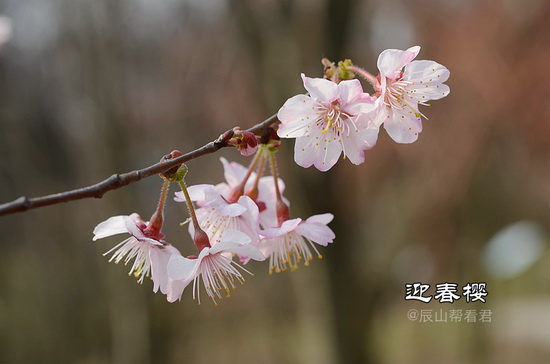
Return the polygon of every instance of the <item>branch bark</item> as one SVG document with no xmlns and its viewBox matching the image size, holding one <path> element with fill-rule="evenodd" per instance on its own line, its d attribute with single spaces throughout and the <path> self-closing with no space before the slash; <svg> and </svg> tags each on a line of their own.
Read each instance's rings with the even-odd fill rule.
<svg viewBox="0 0 550 364">
<path fill-rule="evenodd" d="M 10 202 L 0 205 L 0 216 L 21 212 L 40 207 L 88 198 L 100 198 L 107 192 L 136 182 L 153 175 L 165 172 L 178 165 L 208 154 L 212 154 L 222 148 L 227 147 L 227 142 L 225 137 L 228 133 L 224 133 L 216 139 L 197 149 L 189 152 L 176 158 L 156 163 L 145 168 L 125 173 L 111 175 L 109 178 L 95 184 L 81 188 L 34 198 L 30 198 L 23 196 L 16 199 Z M 256 134 L 261 134 L 271 125 L 278 121 L 276 114 L 246 130 Z"/>
</svg>

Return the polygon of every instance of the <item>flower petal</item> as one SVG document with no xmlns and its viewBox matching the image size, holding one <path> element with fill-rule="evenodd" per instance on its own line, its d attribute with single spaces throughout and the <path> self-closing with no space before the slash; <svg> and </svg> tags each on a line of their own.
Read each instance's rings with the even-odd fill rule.
<svg viewBox="0 0 550 364">
<path fill-rule="evenodd" d="M 450 71 L 444 66 L 436 62 L 427 60 L 417 60 L 412 62 L 406 66 L 403 76 L 403 79 L 414 82 L 421 81 L 425 84 L 432 85 L 444 83 L 450 77 Z"/>
<path fill-rule="evenodd" d="M 317 243 L 321 245 L 326 246 L 334 240 L 335 236 L 334 232 L 326 225 L 321 223 L 312 223 L 304 222 L 298 226 L 295 231 L 299 234 L 305 237 L 311 241 Z"/>
<path fill-rule="evenodd" d="M 375 108 L 375 98 L 364 92 L 351 102 L 342 106 L 342 110 L 350 115 L 357 115 L 372 112 Z"/>
<path fill-rule="evenodd" d="M 341 154 L 343 149 L 342 145 L 338 139 L 329 131 L 328 133 L 325 133 L 321 140 L 320 146 L 317 150 L 318 155 L 314 162 L 314 166 L 320 171 L 324 172 L 329 170 L 338 160 Z"/>
<path fill-rule="evenodd" d="M 297 137 L 305 134 L 305 127 L 312 122 L 313 122 L 319 117 L 316 113 L 317 102 L 316 102 L 310 97 L 306 95 L 296 95 L 286 101 L 284 105 L 280 109 L 277 115 L 278 119 L 282 122 L 278 130 L 278 135 L 281 137 Z"/>
<path fill-rule="evenodd" d="M 305 221 L 308 223 L 318 223 L 327 225 L 329 223 L 334 219 L 334 215 L 330 213 L 323 213 L 325 214 L 320 214 L 314 215 L 310 217 Z"/>
<path fill-rule="evenodd" d="M 384 50 L 379 56 L 377 63 L 377 65 L 381 75 L 391 79 L 395 79 L 403 67 L 408 64 L 416 57 L 420 50 L 420 46 L 415 46 L 410 48 L 405 51 L 401 50 L 393 49 Z"/>
<path fill-rule="evenodd" d="M 237 254 L 242 257 L 247 257 L 259 261 L 265 260 L 265 256 L 264 256 L 259 249 L 251 244 L 247 243 L 242 244 L 238 242 L 234 242 L 229 240 L 224 240 L 223 237 L 221 241 L 215 245 L 209 250 L 209 254 L 216 254 L 226 252 Z M 229 234 L 231 235 L 239 231 L 234 230 Z M 232 231 L 228 229 L 225 232 Z M 233 237 L 229 236 L 228 239 Z M 250 239 L 247 240 L 250 241 Z"/>
<path fill-rule="evenodd" d="M 224 176 L 228 184 L 232 188 L 238 185 L 242 180 L 245 176 L 247 172 L 247 168 L 238 163 L 234 162 L 228 162 L 226 158 L 221 157 L 220 160 L 222 162 L 224 169 Z M 250 178 L 253 179 L 252 175 Z"/>
<path fill-rule="evenodd" d="M 221 240 L 221 242 L 229 242 L 241 244 L 241 245 L 250 243 L 251 240 L 249 236 L 242 232 L 237 230 L 231 229 L 227 229 L 223 234 Z"/>
<path fill-rule="evenodd" d="M 389 110 L 388 114 L 390 117 L 384 123 L 384 128 L 393 140 L 398 143 L 411 143 L 417 140 L 419 134 L 422 130 L 422 126 L 421 119 L 411 112 L 410 111 L 406 112 L 400 109 L 396 109 L 392 110 Z"/>
<path fill-rule="evenodd" d="M 169 259 L 167 270 L 170 279 L 175 280 L 182 280 L 188 282 L 194 279 L 197 273 L 200 263 L 203 259 L 196 259 L 198 258 L 190 259 L 182 256 L 174 255 Z M 208 248 L 202 249 L 204 250 Z"/>
<path fill-rule="evenodd" d="M 246 212 L 246 207 L 243 206 L 237 203 L 233 203 L 229 204 L 214 188 L 209 188 L 204 190 L 205 196 L 205 207 L 217 209 L 222 216 L 231 216 L 229 217 L 239 216 Z"/>
<path fill-rule="evenodd" d="M 181 256 L 181 253 L 176 248 L 171 245 L 169 245 L 162 247 L 156 247 L 149 250 L 149 253 L 151 265 L 151 277 L 154 283 L 153 292 L 157 292 L 160 288 L 161 293 L 167 294 L 171 280 L 168 275 L 167 268 L 171 256 Z"/>
<path fill-rule="evenodd" d="M 317 100 L 331 102 L 335 100 L 338 96 L 338 85 L 331 81 L 321 78 L 310 78 L 301 73 L 301 75 L 303 80 L 304 86 L 310 94 L 312 98 Z"/>
<path fill-rule="evenodd" d="M 337 85 L 339 94 L 339 98 L 342 105 L 345 105 L 354 101 L 363 94 L 363 89 L 359 80 L 354 78 L 353 80 L 346 80 L 342 81 Z"/>
<path fill-rule="evenodd" d="M 187 188 L 189 193 L 189 195 L 192 201 L 204 201 L 205 199 L 205 189 L 210 188 L 215 188 L 214 185 L 208 184 L 200 184 L 198 185 L 194 185 Z M 186 202 L 185 197 L 182 191 L 178 191 L 180 192 L 175 192 L 175 195 L 174 200 L 178 202 Z"/>
<path fill-rule="evenodd" d="M 176 300 L 180 300 L 183 293 L 185 289 L 191 281 L 190 280 L 186 281 L 180 280 L 171 280 L 169 284 L 167 293 L 166 294 L 168 302 L 172 303 L 176 301 Z"/>
<path fill-rule="evenodd" d="M 104 238 L 109 236 L 116 235 L 122 233 L 127 233 L 129 232 L 126 226 L 126 220 L 127 216 L 120 215 L 118 216 L 114 216 L 100 223 L 94 228 L 93 233 L 94 234 L 93 241 Z"/>
<path fill-rule="evenodd" d="M 289 232 L 294 230 L 303 220 L 299 218 L 295 218 L 297 219 L 292 219 L 284 221 L 280 227 L 271 228 L 260 231 L 261 235 L 266 238 L 275 238 L 283 235 Z"/>
</svg>

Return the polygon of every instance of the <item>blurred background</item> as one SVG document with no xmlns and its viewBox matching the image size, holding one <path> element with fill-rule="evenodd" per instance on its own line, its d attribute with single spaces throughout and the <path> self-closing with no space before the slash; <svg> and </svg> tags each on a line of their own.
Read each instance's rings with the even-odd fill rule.
<svg viewBox="0 0 550 364">
<path fill-rule="evenodd" d="M 162 181 L 156 176 L 105 195 L 101 200 L 83 200 L 0 217 L 0 363 L 487 363 L 550 362 L 550 254 L 549 249 L 550 205 L 550 42 L 550 2 L 542 0 L 470 1 L 250 0 L 0 0 L 1 25 L 0 68 L 0 204 L 24 195 L 33 197 L 89 185 L 116 173 L 146 167 L 174 149 L 189 152 L 234 126 L 249 127 L 275 113 L 288 97 L 304 92 L 299 73 L 322 77 L 321 57 L 336 61 L 348 58 L 375 74 L 377 56 L 383 49 L 423 46 L 418 59 L 434 60 L 449 68 L 451 95 L 421 110 L 429 117 L 416 144 L 396 145 L 382 129 L 377 146 L 366 154 L 366 162 L 358 167 L 344 160 L 326 174 L 293 164 L 293 141 L 284 142 L 278 157 L 293 218 L 332 211 L 336 242 L 321 251 L 325 257 L 297 270 L 269 276 L 267 264 L 252 262 L 247 268 L 256 273 L 217 307 L 205 299 L 199 307 L 187 291 L 180 302 L 168 304 L 164 296 L 152 293 L 152 283 L 136 284 L 127 267 L 108 263 L 102 254 L 123 239 L 117 237 L 91 242 L 93 227 L 110 216 L 137 212 L 147 219 L 155 208 Z M 437 283 L 486 282 L 486 303 L 405 301 L 405 283 L 429 283 L 432 296 Z M 188 184 L 222 182 L 220 156 L 248 164 L 235 150 L 225 150 L 189 163 Z M 418 322 L 407 317 L 410 309 L 448 312 L 452 310 L 491 310 L 491 322 Z M 182 204 L 167 203 L 166 238 L 184 253 L 194 252 L 189 236 L 178 224 L 188 216 Z"/>
</svg>

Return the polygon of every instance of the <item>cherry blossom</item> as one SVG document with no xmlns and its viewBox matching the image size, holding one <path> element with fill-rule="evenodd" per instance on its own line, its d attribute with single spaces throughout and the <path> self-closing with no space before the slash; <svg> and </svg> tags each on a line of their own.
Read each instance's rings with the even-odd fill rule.
<svg viewBox="0 0 550 364">
<path fill-rule="evenodd" d="M 153 290 L 155 293 L 159 290 L 168 296 L 168 300 L 172 302 L 173 296 L 178 296 L 178 284 L 174 285 L 167 273 L 167 263 L 172 256 L 181 256 L 180 252 L 174 247 L 168 243 L 162 240 L 163 234 L 159 232 L 150 235 L 147 229 L 148 223 L 144 222 L 138 214 L 134 213 L 129 216 L 123 215 L 112 217 L 102 222 L 95 227 L 93 241 L 114 235 L 125 233 L 132 235 L 108 251 L 103 255 L 108 255 L 114 252 L 109 261 L 117 264 L 122 261 L 127 265 L 133 258 L 134 260 L 128 275 L 133 275 L 138 279 L 138 283 L 143 283 L 144 277 L 151 277 L 154 284 Z"/>
<path fill-rule="evenodd" d="M 413 61 L 420 51 L 420 46 L 415 46 L 405 50 L 388 49 L 382 52 L 378 59 L 377 65 L 380 72 L 379 97 L 376 102 L 378 111 L 376 119 L 377 125 L 384 124 L 385 129 L 393 140 L 399 143 L 411 143 L 417 140 L 419 134 L 422 130 L 421 116 L 425 116 L 419 110 L 418 105 L 427 105 L 426 101 L 440 99 L 448 95 L 450 91 L 449 87 L 443 83 L 449 78 L 450 73 L 447 68 L 433 61 L 424 60 Z"/>
<path fill-rule="evenodd" d="M 183 288 L 181 292 L 193 281 L 193 299 L 197 299 L 200 305 L 200 281 L 202 280 L 207 295 L 216 303 L 216 298 L 221 299 L 222 295 L 221 292 L 225 291 L 227 297 L 230 297 L 230 289 L 236 288 L 236 282 L 243 284 L 244 278 L 240 270 L 252 274 L 232 260 L 232 254 L 237 254 L 261 261 L 265 259 L 264 255 L 257 248 L 250 244 L 250 238 L 245 234 L 236 230 L 226 230 L 219 242 L 210 247 L 206 247 L 201 250 L 198 256 L 182 257 L 184 256 L 172 256 L 168 264 L 168 273 L 170 278 L 175 281 Z"/>
<path fill-rule="evenodd" d="M 335 217 L 329 213 L 324 214 L 314 215 L 304 221 L 299 218 L 286 220 L 279 227 L 262 230 L 261 235 L 265 238 L 259 242 L 260 249 L 264 255 L 270 259 L 269 266 L 270 275 L 274 271 L 278 273 L 287 270 L 289 266 L 293 270 L 298 269 L 298 263 L 303 260 L 306 267 L 313 258 L 309 245 L 313 249 L 319 258 L 323 258 L 313 243 L 325 246 L 332 242 L 335 237 L 334 233 L 327 225 Z"/>
<path fill-rule="evenodd" d="M 259 211 L 257 206 L 251 198 L 247 196 L 240 196 L 236 203 L 229 203 L 212 185 L 201 185 L 193 189 L 193 196 L 201 201 L 202 207 L 196 210 L 196 215 L 201 227 L 208 235 L 212 243 L 215 244 L 219 242 L 223 233 L 227 229 L 239 230 L 249 236 L 253 243 L 257 242 L 259 238 Z M 181 202 L 185 202 L 185 198 L 181 192 L 177 192 L 175 200 Z M 194 233 L 194 228 L 192 224 L 189 225 L 191 237 Z"/>
<path fill-rule="evenodd" d="M 242 231 L 249 235 L 254 245 L 258 239 L 258 220 L 265 226 L 275 215 L 275 196 L 274 179 L 270 176 L 261 177 L 258 184 L 258 195 L 255 201 L 246 196 L 240 196 L 236 202 L 232 203 L 228 202 L 232 190 L 240 184 L 247 172 L 247 168 L 236 162 L 230 162 L 223 158 L 219 158 L 224 168 L 224 176 L 226 181 L 216 185 L 202 184 L 187 187 L 191 198 L 200 207 L 196 211 L 201 227 L 205 230 L 214 244 L 218 242 L 225 229 L 234 229 Z M 256 173 L 252 172 L 244 189 L 248 189 L 256 178 Z M 182 192 L 176 192 L 175 201 L 184 202 L 185 198 Z M 278 178 L 279 190 L 284 191 L 285 187 L 283 180 Z M 190 233 L 193 234 L 193 228 L 190 224 Z"/>
<path fill-rule="evenodd" d="M 295 151 L 295 162 L 302 167 L 307 168 L 313 165 L 320 171 L 327 171 L 337 162 L 342 152 L 352 163 L 357 165 L 364 162 L 364 150 L 370 149 L 376 144 L 378 133 L 378 128 L 367 115 L 374 110 L 374 98 L 363 92 L 359 79 L 347 80 L 337 83 L 322 78 L 310 78 L 302 74 L 303 83 L 309 95 L 297 95 L 287 100 L 280 109 L 277 116 L 281 123 L 277 134 L 282 138 L 296 138 Z"/>
</svg>

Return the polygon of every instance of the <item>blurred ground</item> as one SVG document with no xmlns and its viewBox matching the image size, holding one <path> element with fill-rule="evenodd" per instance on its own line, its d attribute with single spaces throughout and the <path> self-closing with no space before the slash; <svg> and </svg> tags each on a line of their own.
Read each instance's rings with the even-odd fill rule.
<svg viewBox="0 0 550 364">
<path fill-rule="evenodd" d="M 429 118 L 417 143 L 397 146 L 382 130 L 378 144 L 359 168 L 344 160 L 328 173 L 302 169 L 292 163 L 292 142 L 285 142 L 278 158 L 294 217 L 333 211 L 336 242 L 322 251 L 324 258 L 294 272 L 268 276 L 266 264 L 250 264 L 256 274 L 217 307 L 205 302 L 199 307 L 186 293 L 180 303 L 168 304 L 163 296 L 152 294 L 150 281 L 141 286 L 126 276 L 126 268 L 109 263 L 100 255 L 118 242 L 118 238 L 91 243 L 93 226 L 110 216 L 138 211 L 145 217 L 153 212 L 161 182 L 154 177 L 106 195 L 100 200 L 84 200 L 0 218 L 0 363 L 258 363 L 493 363 L 550 362 L 550 255 L 548 248 L 550 189 L 550 116 L 547 66 L 550 61 L 550 5 L 544 0 L 471 1 L 247 0 L 86 1 L 52 0 L 2 0 L 0 13 L 12 19 L 13 38 L 0 47 L 0 202 L 62 191 L 94 183 L 114 173 L 148 166 L 173 149 L 192 150 L 234 126 L 248 127 L 275 113 L 287 98 L 303 91 L 299 75 L 322 76 L 320 58 L 349 59 L 375 73 L 377 56 L 383 49 L 423 46 L 418 59 L 432 59 L 450 68 L 451 95 L 423 110 Z M 436 283 L 487 282 L 487 303 L 423 303 L 403 300 L 408 282 Z M 491 322 L 420 322 L 407 319 L 408 310 L 492 310 Z M 190 163 L 189 184 L 221 182 L 219 156 L 246 163 L 235 151 L 226 150 Z M 184 230 L 177 225 L 187 215 L 181 204 L 170 203 L 167 212 L 167 239 L 183 251 L 192 248 Z M 529 228 L 512 236 L 516 250 L 496 249 L 496 257 L 487 258 L 487 244 L 501 230 L 527 220 Z M 487 265 L 491 258 L 507 269 L 524 258 L 526 266 L 505 277 Z"/>
</svg>

